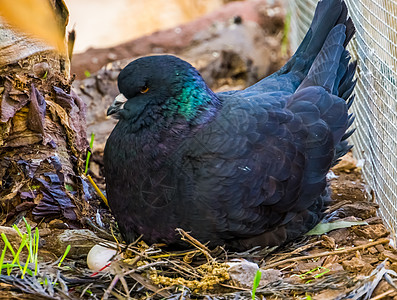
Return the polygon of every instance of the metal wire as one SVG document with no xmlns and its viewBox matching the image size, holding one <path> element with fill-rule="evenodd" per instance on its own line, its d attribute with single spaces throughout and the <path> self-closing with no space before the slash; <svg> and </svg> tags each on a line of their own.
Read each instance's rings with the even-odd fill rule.
<svg viewBox="0 0 397 300">
<path fill-rule="evenodd" d="M 363 176 L 370 189 L 374 192 L 375 198 L 380 207 L 379 211 L 385 223 L 394 234 L 397 230 L 397 0 L 345 0 L 348 6 L 350 15 L 356 27 L 357 32 L 349 47 L 353 59 L 358 60 L 357 77 L 358 81 L 355 90 L 356 98 L 351 109 L 356 117 L 355 123 L 356 131 L 351 139 L 354 146 L 354 155 L 360 159 L 364 159 Z M 288 0 L 289 8 L 291 15 L 290 42 L 293 50 L 297 48 L 310 24 L 318 0 Z"/>
</svg>

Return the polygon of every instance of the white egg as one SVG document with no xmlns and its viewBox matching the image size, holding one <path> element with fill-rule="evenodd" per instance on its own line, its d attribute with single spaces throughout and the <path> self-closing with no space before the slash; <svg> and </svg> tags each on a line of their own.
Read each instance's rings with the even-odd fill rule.
<svg viewBox="0 0 397 300">
<path fill-rule="evenodd" d="M 88 268 L 92 270 L 93 271 L 98 271 L 108 264 L 110 260 L 117 252 L 115 249 L 113 249 L 98 245 L 94 245 L 91 249 L 88 254 L 87 258 L 87 262 Z"/>
</svg>

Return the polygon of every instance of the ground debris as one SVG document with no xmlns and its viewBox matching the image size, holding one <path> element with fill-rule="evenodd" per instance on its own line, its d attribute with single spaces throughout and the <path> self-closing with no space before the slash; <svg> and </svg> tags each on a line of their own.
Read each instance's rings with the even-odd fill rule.
<svg viewBox="0 0 397 300">
<path fill-rule="evenodd" d="M 197 270 L 202 277 L 200 280 L 195 279 L 193 280 L 189 280 L 181 277 L 173 278 L 167 276 L 159 275 L 158 271 L 154 271 L 150 274 L 150 278 L 154 284 L 159 284 L 165 286 L 175 286 L 180 285 L 184 286 L 188 288 L 194 292 L 201 292 L 213 289 L 216 284 L 222 283 L 230 279 L 228 271 L 229 266 L 225 263 L 207 263 L 199 266 Z"/>
<path fill-rule="evenodd" d="M 347 260 L 342 262 L 342 267 L 343 265 L 344 269 L 350 272 L 361 273 L 366 274 L 370 274 L 373 268 L 372 268 L 371 264 L 368 263 L 361 258 L 357 257 L 353 257 L 351 260 Z"/>
<path fill-rule="evenodd" d="M 281 271 L 274 269 L 269 269 L 267 270 L 259 268 L 258 264 L 249 261 L 244 259 L 233 259 L 227 263 L 229 267 L 228 272 L 231 280 L 234 286 L 245 288 L 252 289 L 253 285 L 253 279 L 258 271 L 262 272 L 261 273 L 261 278 L 259 284 L 260 286 L 264 286 L 269 283 L 274 282 L 280 280 L 282 275 Z"/>
<path fill-rule="evenodd" d="M 252 284 L 257 271 L 262 271 L 261 281 L 256 291 L 257 297 L 266 297 L 266 299 L 303 299 L 309 296 L 313 299 L 366 299 L 386 295 L 393 295 L 394 272 L 397 268 L 397 251 L 389 245 L 388 232 L 376 214 L 376 206 L 365 197 L 361 188 L 357 188 L 361 181 L 358 171 L 354 170 L 349 173 L 341 173 L 338 178 L 332 180 L 334 194 L 339 195 L 326 216 L 328 222 L 350 222 L 365 221 L 367 225 L 354 226 L 347 228 L 337 228 L 325 234 L 308 236 L 278 249 L 252 249 L 243 253 L 230 253 L 221 247 L 210 249 L 183 230 L 178 229 L 181 239 L 185 241 L 187 250 L 179 251 L 168 249 L 162 245 L 148 245 L 138 239 L 136 243 L 127 246 L 116 242 L 117 228 L 109 229 L 101 228 L 108 233 L 100 238 L 90 231 L 82 235 L 80 231 L 64 229 L 57 225 L 58 220 L 39 230 L 45 234 L 41 238 L 44 242 L 40 253 L 49 253 L 59 259 L 68 243 L 73 246 L 64 263 L 69 268 L 58 268 L 53 264 L 43 265 L 40 269 L 55 278 L 60 278 L 68 290 L 55 286 L 51 288 L 51 297 L 60 299 L 80 297 L 84 299 L 92 298 L 113 299 L 119 298 L 142 299 L 186 299 L 190 298 L 207 299 L 251 299 Z M 89 270 L 85 261 L 88 250 L 94 244 L 107 245 L 122 254 L 114 257 L 109 266 L 97 272 Z M 0 276 L 0 284 L 15 292 L 37 295 L 36 291 L 22 282 L 11 283 L 9 277 Z M 53 242 L 66 235 L 74 239 L 64 239 L 63 245 Z M 99 226 L 90 226 L 94 232 L 100 234 Z M 77 247 L 76 238 L 82 246 Z M 345 182 L 357 182 L 350 185 Z M 40 297 L 47 297 L 43 292 Z M 94 219 L 89 221 L 95 223 Z"/>
<path fill-rule="evenodd" d="M 369 299 L 372 295 L 374 291 L 383 278 L 394 288 L 397 289 L 397 287 L 394 282 L 397 276 L 397 273 L 387 268 L 386 267 L 386 260 L 378 265 L 368 276 L 363 278 L 364 279 L 359 280 L 350 293 L 343 298 L 339 297 L 335 299 Z"/>
<path fill-rule="evenodd" d="M 375 239 L 387 236 L 389 232 L 383 224 L 374 224 L 372 225 L 362 226 L 358 227 L 358 226 L 352 228 L 353 232 L 358 235 L 356 236 L 362 237 L 366 239 Z"/>
</svg>

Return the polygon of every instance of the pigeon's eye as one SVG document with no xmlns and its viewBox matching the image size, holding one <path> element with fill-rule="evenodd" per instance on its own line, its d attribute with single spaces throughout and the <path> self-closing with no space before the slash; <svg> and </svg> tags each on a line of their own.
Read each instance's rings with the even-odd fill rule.
<svg viewBox="0 0 397 300">
<path fill-rule="evenodd" d="M 143 86 L 140 91 L 140 93 L 144 94 L 144 93 L 148 92 L 149 88 L 150 87 L 144 86 Z"/>
</svg>

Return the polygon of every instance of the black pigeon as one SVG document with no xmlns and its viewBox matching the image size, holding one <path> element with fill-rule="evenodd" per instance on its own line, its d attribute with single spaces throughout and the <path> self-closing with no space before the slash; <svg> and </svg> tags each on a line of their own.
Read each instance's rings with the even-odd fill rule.
<svg viewBox="0 0 397 300">
<path fill-rule="evenodd" d="M 354 24 L 347 16 L 347 7 L 342 0 L 324 0 L 319 2 L 310 28 L 293 57 L 277 72 L 244 90 L 216 93 L 211 91 L 195 68 L 181 59 L 167 55 L 143 57 L 132 62 L 120 72 L 118 86 L 121 93 L 108 110 L 108 115 L 114 114 L 119 120 L 106 143 L 104 158 L 108 202 L 125 240 L 130 243 L 141 234 L 147 243 L 181 244 L 176 228 L 183 228 L 200 241 L 212 245 L 226 245 L 229 249 L 242 250 L 257 246 L 270 246 L 279 245 L 297 238 L 315 226 L 323 216 L 323 211 L 330 202 L 330 193 L 327 183 L 326 176 L 331 166 L 352 147 L 345 141 L 353 131 L 347 131 L 354 119 L 347 112 L 353 98 L 355 63 L 349 63 L 350 55 L 345 48 L 355 32 Z"/>
</svg>

